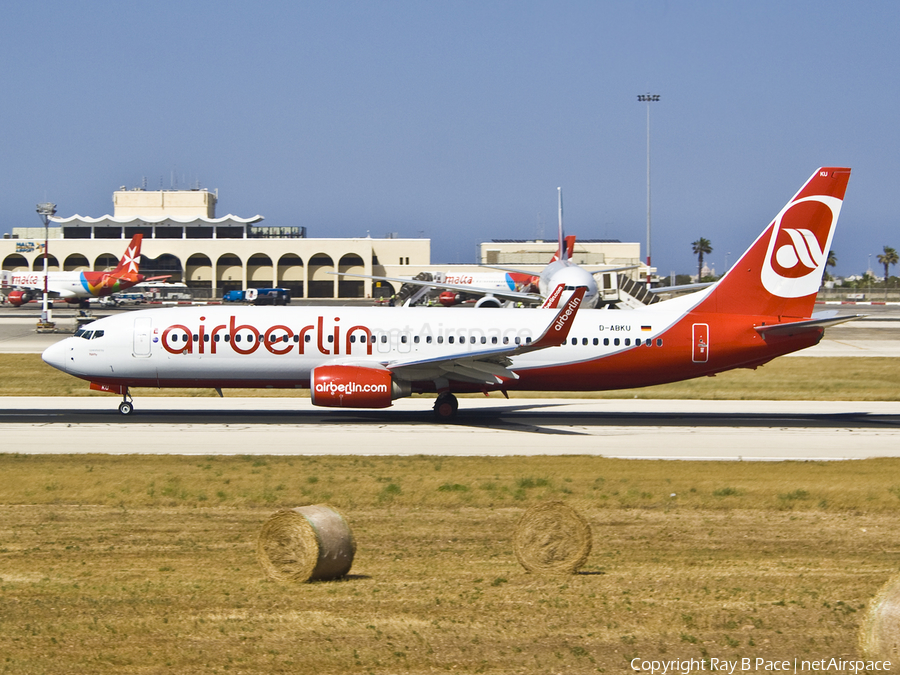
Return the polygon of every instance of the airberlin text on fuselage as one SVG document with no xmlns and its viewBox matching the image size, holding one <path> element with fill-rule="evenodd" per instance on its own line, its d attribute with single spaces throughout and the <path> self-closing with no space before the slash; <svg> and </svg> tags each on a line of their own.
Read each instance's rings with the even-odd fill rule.
<svg viewBox="0 0 900 675">
<path fill-rule="evenodd" d="M 313 340 L 319 353 L 326 355 L 351 354 L 354 346 L 358 355 L 365 349 L 365 355 L 371 355 L 377 337 L 392 334 L 391 343 L 403 336 L 411 342 L 413 333 L 409 326 L 387 330 L 373 329 L 363 325 L 355 325 L 343 331 L 339 316 L 327 325 L 323 316 L 318 316 L 315 323 L 304 326 L 297 331 L 283 323 L 262 328 L 249 324 L 237 324 L 237 317 L 230 315 L 227 323 L 211 326 L 201 323 L 196 329 L 183 324 L 173 324 L 163 330 L 159 339 L 164 349 L 171 354 L 216 354 L 218 350 L 227 345 L 237 354 L 246 355 L 254 353 L 262 347 L 273 355 L 302 354 L 312 347 Z M 515 328 L 445 328 L 440 322 L 434 330 L 427 322 L 414 335 L 424 340 L 430 337 L 441 345 L 446 339 L 448 343 L 486 344 L 488 338 L 498 338 L 493 344 L 509 344 L 516 340 L 522 341 L 533 336 L 531 329 Z M 204 322 L 206 317 L 201 316 L 199 321 Z M 158 335 L 158 329 L 154 329 L 154 336 Z"/>
</svg>

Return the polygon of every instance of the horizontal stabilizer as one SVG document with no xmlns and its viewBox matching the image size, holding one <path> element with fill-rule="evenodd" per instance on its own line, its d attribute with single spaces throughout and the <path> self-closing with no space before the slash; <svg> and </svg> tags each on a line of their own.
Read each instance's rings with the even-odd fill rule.
<svg viewBox="0 0 900 675">
<path fill-rule="evenodd" d="M 772 336 L 791 336 L 806 332 L 820 329 L 861 318 L 866 315 L 853 315 L 837 316 L 835 312 L 815 314 L 811 319 L 793 322 L 755 326 L 755 330 L 765 338 Z"/>
</svg>

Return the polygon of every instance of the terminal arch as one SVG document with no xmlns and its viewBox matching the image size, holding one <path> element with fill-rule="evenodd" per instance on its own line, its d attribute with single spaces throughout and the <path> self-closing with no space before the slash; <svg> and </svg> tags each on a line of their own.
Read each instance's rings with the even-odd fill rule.
<svg viewBox="0 0 900 675">
<path fill-rule="evenodd" d="M 49 255 L 47 258 L 47 267 L 48 271 L 59 271 L 59 263 L 55 256 Z M 33 262 L 32 271 L 43 271 L 44 267 L 43 256 L 38 256 Z"/>
<path fill-rule="evenodd" d="M 26 258 L 19 254 L 10 254 L 3 259 L 2 268 L 3 270 L 12 271 L 25 271 L 29 270 L 29 264 Z"/>
<path fill-rule="evenodd" d="M 193 288 L 211 288 L 213 279 L 212 264 L 210 259 L 206 254 L 196 253 L 189 257 L 185 265 L 185 279 L 189 286 Z"/>
<path fill-rule="evenodd" d="M 292 253 L 281 255 L 278 261 L 278 278 L 277 287 L 287 288 L 291 291 L 292 297 L 299 298 L 303 297 L 304 283 L 304 269 L 302 257 Z"/>
<path fill-rule="evenodd" d="M 244 289 L 244 270 L 243 263 L 239 256 L 232 253 L 222 254 L 217 260 L 215 276 L 216 282 L 216 287 L 224 291 Z"/>
<path fill-rule="evenodd" d="M 272 287 L 275 283 L 275 274 L 272 260 L 268 255 L 261 253 L 255 253 L 249 259 L 247 265 L 247 271 L 248 287 L 257 288 L 263 288 Z"/>
<path fill-rule="evenodd" d="M 308 265 L 309 290 L 308 297 L 313 298 L 329 298 L 336 297 L 335 289 L 336 281 L 336 277 L 329 272 L 336 272 L 333 260 L 329 255 L 322 253 L 318 253 L 310 258 Z"/>
<path fill-rule="evenodd" d="M 88 259 L 84 255 L 75 253 L 77 254 L 71 254 L 64 259 L 63 267 L 63 271 L 82 271 L 91 269 Z"/>
<path fill-rule="evenodd" d="M 338 284 L 338 297 L 347 298 L 359 298 L 364 297 L 365 292 L 363 279 L 350 277 L 340 277 Z M 338 271 L 345 273 L 365 274 L 365 264 L 363 258 L 354 253 L 348 253 L 341 257 L 338 267 Z"/>
<path fill-rule="evenodd" d="M 119 261 L 118 257 L 110 253 L 105 253 L 98 255 L 94 262 L 93 269 L 95 271 L 110 271 L 116 268 Z"/>
</svg>

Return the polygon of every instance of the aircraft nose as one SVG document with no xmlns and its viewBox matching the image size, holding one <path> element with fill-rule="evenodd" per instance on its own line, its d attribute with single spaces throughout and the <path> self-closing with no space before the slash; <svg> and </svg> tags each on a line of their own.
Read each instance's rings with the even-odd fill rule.
<svg viewBox="0 0 900 675">
<path fill-rule="evenodd" d="M 45 349 L 42 355 L 42 360 L 49 365 L 64 372 L 67 372 L 67 356 L 69 352 L 68 340 L 72 338 L 67 338 L 56 343 Z"/>
</svg>

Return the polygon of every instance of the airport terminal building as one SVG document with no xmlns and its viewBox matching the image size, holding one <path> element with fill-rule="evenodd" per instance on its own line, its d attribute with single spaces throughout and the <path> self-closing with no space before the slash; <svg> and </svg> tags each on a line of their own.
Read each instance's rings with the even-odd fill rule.
<svg viewBox="0 0 900 675">
<path fill-rule="evenodd" d="M 69 271 L 104 270 L 115 267 L 132 235 L 143 233 L 141 272 L 148 276 L 169 275 L 170 282 L 184 282 L 197 298 L 217 298 L 227 291 L 272 287 L 289 288 L 294 298 L 372 298 L 389 296 L 397 290 L 387 283 L 339 276 L 341 272 L 407 278 L 433 271 L 429 238 L 309 238 L 305 227 L 273 227 L 264 225 L 262 215 L 245 218 L 232 215 L 216 217 L 217 193 L 203 189 L 149 191 L 123 188 L 113 193 L 114 214 L 97 217 L 52 217 L 48 227 L 15 228 L 0 241 L 0 262 L 4 271 L 42 271 L 46 236 L 49 269 Z M 533 265 L 536 272 L 545 265 L 556 248 L 556 242 L 497 242 L 481 244 L 481 263 Z M 639 244 L 587 241 L 578 244 L 574 262 L 615 266 L 639 263 Z M 445 266 L 440 268 L 466 272 L 480 271 L 476 265 Z"/>
</svg>

